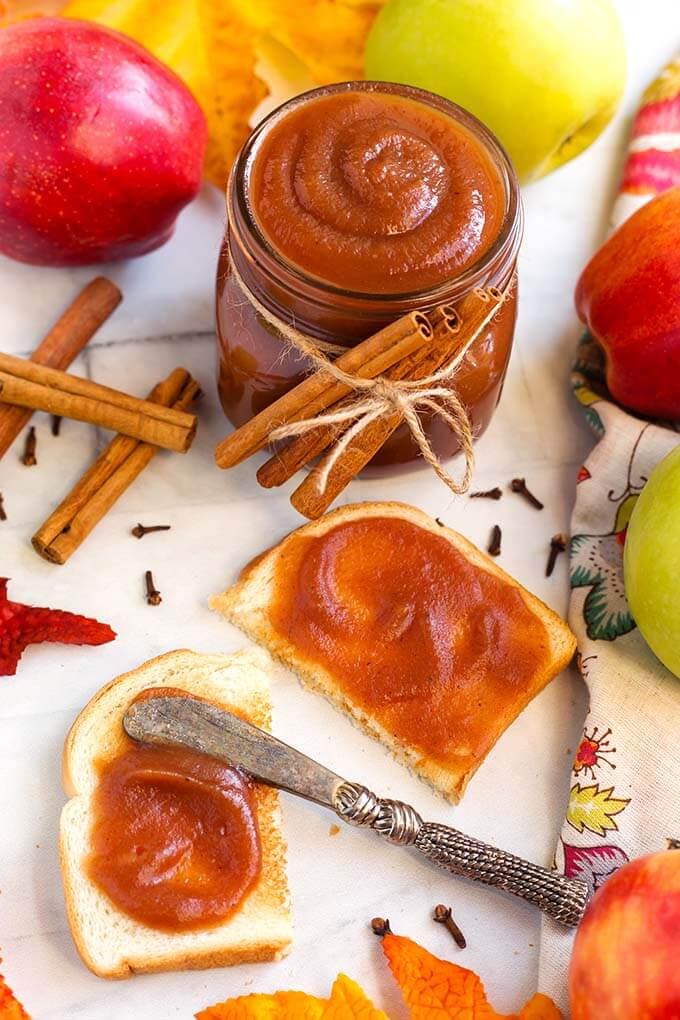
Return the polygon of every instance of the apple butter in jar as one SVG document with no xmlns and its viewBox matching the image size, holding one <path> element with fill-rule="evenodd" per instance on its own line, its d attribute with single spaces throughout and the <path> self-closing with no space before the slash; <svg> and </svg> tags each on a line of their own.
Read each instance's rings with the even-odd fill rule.
<svg viewBox="0 0 680 1020">
<path fill-rule="evenodd" d="M 412 309 L 430 310 L 443 303 L 456 303 L 477 287 L 513 288 L 497 315 L 475 341 L 451 384 L 469 411 L 475 437 L 486 429 L 498 401 L 511 349 L 516 313 L 516 262 L 522 231 L 522 212 L 515 172 L 499 142 L 476 118 L 442 98 L 418 89 L 379 82 L 352 82 L 320 88 L 289 101 L 263 120 L 240 152 L 230 176 L 227 194 L 228 225 L 218 269 L 217 310 L 220 398 L 227 417 L 238 427 L 292 387 L 310 370 L 309 362 L 282 337 L 269 317 L 284 321 L 320 343 L 349 348 Z M 421 454 L 407 427 L 400 427 L 371 462 L 385 465 L 408 462 Z M 422 415 L 424 426 L 436 454 L 445 459 L 459 450 L 457 438 L 441 418 Z M 249 300 L 248 290 L 268 315 L 262 315 Z"/>
</svg>

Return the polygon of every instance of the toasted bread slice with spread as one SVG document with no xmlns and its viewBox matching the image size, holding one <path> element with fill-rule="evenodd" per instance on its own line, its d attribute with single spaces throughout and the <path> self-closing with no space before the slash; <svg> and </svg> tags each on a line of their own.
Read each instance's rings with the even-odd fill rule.
<svg viewBox="0 0 680 1020">
<path fill-rule="evenodd" d="M 562 619 L 462 536 L 442 526 L 421 511 L 405 504 L 372 502 L 345 506 L 295 531 L 245 568 L 236 584 L 211 599 L 210 606 L 275 655 L 310 688 L 324 695 L 451 801 L 456 801 L 496 740 L 535 695 L 569 663 L 575 650 L 575 638 Z M 294 606 L 282 591 L 297 584 L 299 603 Z M 341 602 L 324 614 L 329 591 L 334 591 Z M 333 533 L 336 547 L 320 552 L 320 541 Z M 338 645 L 334 631 L 340 615 L 344 645 Z M 460 602 L 452 601 L 457 575 L 461 594 Z M 359 692 L 353 674 L 369 678 Z M 401 649 L 411 647 L 411 659 L 400 660 Z M 370 691 L 371 677 L 375 677 L 380 692 Z M 447 616 L 442 617 L 440 603 L 448 600 Z M 477 591 L 466 607 L 465 591 Z M 287 615 L 280 609 L 287 599 Z M 409 584 L 417 595 L 411 599 Z"/>
<path fill-rule="evenodd" d="M 176 931 L 155 930 L 121 911 L 88 875 L 85 865 L 91 848 L 92 798 L 97 785 L 100 764 L 115 759 L 127 746 L 122 721 L 126 708 L 144 689 L 173 686 L 241 715 L 259 727 L 270 728 L 269 657 L 259 650 L 242 651 L 234 655 L 200 654 L 180 649 L 161 656 L 112 681 L 89 702 L 76 719 L 66 739 L 63 762 L 64 789 L 71 798 L 62 810 L 60 829 L 60 856 L 68 918 L 77 949 L 88 968 L 101 977 L 122 978 L 134 973 L 203 968 L 279 959 L 287 950 L 293 937 L 285 863 L 285 845 L 280 829 L 278 795 L 274 790 L 257 785 L 254 794 L 261 849 L 261 871 L 256 883 L 234 913 L 219 925 L 202 930 Z"/>
</svg>

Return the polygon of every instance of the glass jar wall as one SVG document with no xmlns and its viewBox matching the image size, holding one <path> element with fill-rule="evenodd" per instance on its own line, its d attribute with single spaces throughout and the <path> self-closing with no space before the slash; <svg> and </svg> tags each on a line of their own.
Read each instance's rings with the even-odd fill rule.
<svg viewBox="0 0 680 1020">
<path fill-rule="evenodd" d="M 298 382 L 309 366 L 252 306 L 242 286 L 251 291 L 268 312 L 320 341 L 350 347 L 411 309 L 458 302 L 476 287 L 495 286 L 503 290 L 514 282 L 522 225 L 521 205 L 514 171 L 499 143 L 475 118 L 443 99 L 420 90 L 384 83 L 358 82 L 326 87 L 293 99 L 263 121 L 241 151 L 231 175 L 227 194 L 228 226 L 219 262 L 217 283 L 218 385 L 222 407 L 237 427 Z M 500 395 L 513 340 L 517 295 L 516 286 L 493 321 L 473 344 L 455 379 L 455 389 L 469 410 L 476 437 L 487 427 Z M 376 457 L 375 464 L 398 464 L 420 455 L 406 427 L 398 429 Z M 440 418 L 422 417 L 435 452 L 444 459 L 458 451 L 457 439 Z"/>
</svg>

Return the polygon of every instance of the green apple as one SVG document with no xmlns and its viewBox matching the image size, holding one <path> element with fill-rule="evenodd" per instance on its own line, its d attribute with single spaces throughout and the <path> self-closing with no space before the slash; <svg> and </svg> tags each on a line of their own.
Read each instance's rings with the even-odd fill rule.
<svg viewBox="0 0 680 1020">
<path fill-rule="evenodd" d="M 680 678 L 680 444 L 655 467 L 637 500 L 627 530 L 624 551 L 624 578 L 626 595 L 631 611 L 640 631 L 654 653 L 671 672 Z"/>
<path fill-rule="evenodd" d="M 625 51 L 621 25 L 611 0 L 389 0 L 375 21 L 368 38 L 365 59 L 366 77 L 418 86 L 444 96 L 476 115 L 499 137 L 514 162 L 520 180 L 527 181 L 542 176 L 576 156 L 595 140 L 612 116 L 621 97 L 625 78 Z"/>
</svg>

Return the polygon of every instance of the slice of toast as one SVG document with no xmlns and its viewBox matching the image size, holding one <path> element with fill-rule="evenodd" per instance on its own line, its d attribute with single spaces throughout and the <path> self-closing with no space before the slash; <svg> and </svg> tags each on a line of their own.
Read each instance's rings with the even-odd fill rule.
<svg viewBox="0 0 680 1020">
<path fill-rule="evenodd" d="M 62 810 L 60 826 L 60 856 L 68 919 L 76 946 L 85 964 L 98 976 L 121 979 L 134 973 L 204 968 L 278 959 L 287 951 L 293 937 L 285 863 L 285 845 L 280 829 L 278 794 L 272 789 L 256 786 L 255 797 L 261 844 L 262 864 L 260 877 L 236 912 L 219 925 L 205 930 L 171 932 L 156 930 L 123 913 L 88 876 L 84 865 L 90 850 L 91 798 L 98 781 L 97 763 L 109 761 L 129 746 L 121 724 L 125 710 L 140 692 L 150 687 L 176 687 L 245 716 L 258 727 L 270 728 L 269 657 L 261 650 L 245 650 L 230 656 L 179 650 L 162 655 L 113 680 L 91 699 L 76 719 L 66 739 L 63 762 L 63 784 L 70 799 Z"/>
<path fill-rule="evenodd" d="M 455 803 L 459 800 L 469 780 L 500 735 L 531 699 L 571 661 L 575 648 L 575 638 L 564 621 L 461 535 L 440 525 L 422 511 L 401 503 L 372 502 L 345 506 L 297 530 L 246 567 L 235 585 L 210 600 L 211 607 L 264 646 L 296 673 L 303 684 L 327 697 L 369 734 L 384 743 L 397 758 Z M 296 570 L 296 551 L 310 538 L 316 538 L 350 522 L 359 522 L 371 518 L 399 518 L 450 543 L 476 571 L 486 572 L 513 589 L 510 597 L 521 599 L 522 613 L 532 625 L 525 636 L 524 655 L 528 642 L 531 660 L 525 672 L 503 690 L 496 671 L 481 687 L 479 698 L 461 705 L 459 744 L 449 753 L 432 753 L 425 740 L 405 738 L 399 728 L 398 709 L 383 713 L 357 697 L 349 684 L 333 673 L 332 659 L 295 643 L 276 622 L 274 609 L 280 578 Z M 431 729 L 438 695 L 420 686 L 417 701 L 411 700 L 409 710 L 421 712 L 420 729 L 424 735 Z M 385 641 L 377 641 L 370 651 L 373 660 L 379 659 Z M 365 572 L 370 579 L 373 564 L 366 561 Z M 474 739 L 466 741 L 466 723 Z M 355 669 L 361 670 L 363 648 Z M 298 613 L 295 626 L 304 626 Z"/>
</svg>

